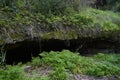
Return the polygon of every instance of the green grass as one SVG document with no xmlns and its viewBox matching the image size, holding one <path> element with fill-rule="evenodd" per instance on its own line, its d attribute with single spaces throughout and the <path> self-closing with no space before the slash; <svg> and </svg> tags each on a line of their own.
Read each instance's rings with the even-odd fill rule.
<svg viewBox="0 0 120 80">
<path fill-rule="evenodd" d="M 20 64 L 12 66 L 7 65 L 6 68 L 7 69 L 0 69 L 0 80 L 67 80 L 69 79 L 69 75 L 70 73 L 75 74 L 82 74 L 86 75 L 99 77 L 102 76 L 108 76 L 108 77 L 112 76 L 116 76 L 118 79 L 120 75 L 120 54 L 107 54 L 99 53 L 90 57 L 80 56 L 80 54 L 71 52 L 68 50 L 64 50 L 60 52 L 56 52 L 52 51 L 48 53 L 48 52 L 39 53 L 41 54 L 39 55 L 43 57 L 42 58 L 36 57 L 38 58 L 33 58 L 31 63 L 26 64 L 22 65 Z M 50 73 L 46 75 L 43 75 L 35 77 L 36 74 L 40 74 L 37 71 L 43 70 L 46 67 L 50 67 Z M 27 77 L 27 73 L 25 72 L 23 67 L 27 65 L 31 65 L 33 69 L 32 70 L 30 73 L 34 76 L 31 77 Z"/>
</svg>

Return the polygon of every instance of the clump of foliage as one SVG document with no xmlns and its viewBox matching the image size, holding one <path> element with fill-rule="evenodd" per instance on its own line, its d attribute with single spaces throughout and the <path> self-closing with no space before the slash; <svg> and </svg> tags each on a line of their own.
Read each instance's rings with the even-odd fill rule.
<svg viewBox="0 0 120 80">
<path fill-rule="evenodd" d="M 0 80 L 50 80 L 49 77 L 44 76 L 36 77 L 31 77 L 27 76 L 25 72 L 24 73 L 24 68 L 22 67 L 23 65 L 22 66 L 18 64 L 19 65 L 10 66 L 12 65 L 7 65 L 6 69 L 1 69 L 0 67 Z M 34 74 L 33 73 L 33 75 L 34 75 Z"/>
<path fill-rule="evenodd" d="M 115 65 L 119 67 L 120 67 L 120 55 L 112 54 L 108 54 L 98 53 L 98 55 L 95 55 L 94 58 L 95 59 L 99 61 L 105 61 Z"/>
<path fill-rule="evenodd" d="M 0 7 L 3 8 L 9 7 L 12 11 L 16 12 L 22 9 L 29 10 L 29 12 L 39 12 L 43 14 L 56 15 L 61 15 L 68 11 L 70 8 L 70 10 L 74 10 L 78 11 L 80 6 L 80 0 L 73 0 L 75 1 L 71 0 L 73 1 L 69 0 L 46 0 L 48 1 L 44 0 L 28 0 L 30 1 L 26 0 L 1 0 L 0 3 L 1 6 Z"/>
<path fill-rule="evenodd" d="M 78 55 L 80 54 L 73 53 L 67 50 L 65 50 L 61 52 L 56 52 L 52 51 L 49 53 L 44 52 L 41 54 L 40 55 L 42 56 L 42 60 L 39 63 L 39 64 L 44 63 L 45 64 L 53 67 L 53 73 L 51 73 L 55 75 L 52 75 L 52 79 L 57 79 L 61 77 L 62 75 L 63 77 L 61 78 L 65 78 L 63 80 L 67 79 L 67 76 L 69 72 L 72 72 L 73 74 L 77 73 L 88 74 L 86 75 L 102 76 L 109 76 L 116 75 L 116 76 L 120 75 L 120 70 L 119 66 L 120 62 L 119 63 L 120 58 L 119 57 L 120 55 L 118 54 L 101 54 L 103 53 L 98 54 L 93 57 L 85 57 Z M 65 76 L 66 74 L 66 78 Z"/>
<path fill-rule="evenodd" d="M 58 30 L 60 31 L 59 27 L 57 27 L 62 25 L 64 29 L 67 25 L 69 29 L 70 28 L 74 29 L 73 30 L 69 30 L 70 32 L 75 31 L 77 31 L 73 33 L 76 34 L 78 34 L 79 37 L 94 37 L 92 38 L 97 37 L 110 37 L 111 35 L 115 35 L 114 36 L 119 33 L 120 29 L 120 22 L 119 24 L 120 20 L 120 16 L 119 14 L 108 11 L 104 11 L 93 9 L 87 9 L 78 13 L 73 13 L 72 15 L 68 16 L 64 15 L 63 17 L 58 16 L 54 16 L 46 19 L 45 22 L 49 25 L 51 25 L 48 27 L 51 27 L 52 31 L 58 31 Z"/>
<path fill-rule="evenodd" d="M 22 69 L 18 66 L 13 66 L 15 67 L 11 66 L 8 66 L 10 67 L 6 67 L 8 68 L 4 70 L 5 69 L 1 69 L 0 72 L 0 80 L 24 80 L 24 77 Z"/>
</svg>

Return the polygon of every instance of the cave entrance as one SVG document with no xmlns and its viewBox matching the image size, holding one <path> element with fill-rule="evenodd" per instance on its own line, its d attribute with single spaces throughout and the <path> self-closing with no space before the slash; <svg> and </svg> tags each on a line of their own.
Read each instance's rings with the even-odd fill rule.
<svg viewBox="0 0 120 80">
<path fill-rule="evenodd" d="M 44 51 L 48 52 L 52 50 L 55 51 L 60 51 L 64 49 L 70 49 L 70 45 L 69 47 L 70 42 L 69 41 L 67 42 L 66 40 L 62 40 L 52 39 L 51 40 L 47 40 L 41 41 L 37 40 L 33 41 L 32 40 L 28 40 L 21 42 L 20 42 L 13 44 L 6 45 L 5 48 L 7 52 L 6 55 L 6 63 L 9 64 L 18 64 L 16 63 L 20 62 L 24 63 L 30 61 L 32 58 L 33 57 L 39 56 L 40 53 Z"/>
<path fill-rule="evenodd" d="M 116 50 L 120 51 L 115 47 L 119 48 L 115 45 L 119 45 L 118 42 L 114 42 L 109 40 L 94 39 L 83 39 L 69 40 L 65 40 L 49 39 L 51 40 L 47 40 L 41 41 L 37 40 L 33 41 L 34 40 L 28 40 L 20 42 L 13 44 L 6 45 L 5 48 L 7 52 L 6 55 L 6 63 L 9 64 L 17 64 L 19 62 L 25 63 L 29 61 L 34 57 L 38 56 L 41 52 L 45 51 L 48 52 L 52 50 L 53 51 L 62 51 L 63 49 L 67 49 L 74 52 L 80 52 L 81 55 L 95 54 L 100 52 L 107 53 L 116 53 Z"/>
<path fill-rule="evenodd" d="M 6 45 L 6 52 L 7 50 L 6 55 L 6 63 L 9 64 L 17 64 L 19 62 L 23 62 L 24 63 L 31 60 L 33 58 L 31 57 L 37 56 L 38 56 L 38 55 L 40 51 L 40 47 L 38 42 L 32 41 L 22 41 L 24 42 L 19 42 L 14 44 Z"/>
</svg>

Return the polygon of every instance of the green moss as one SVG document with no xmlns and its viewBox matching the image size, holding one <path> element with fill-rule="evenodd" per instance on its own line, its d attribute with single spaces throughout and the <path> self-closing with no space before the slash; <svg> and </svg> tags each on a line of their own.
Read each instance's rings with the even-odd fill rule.
<svg viewBox="0 0 120 80">
<path fill-rule="evenodd" d="M 61 31 L 56 31 L 58 32 L 54 32 L 44 33 L 42 37 L 44 39 L 53 39 L 51 38 L 56 39 L 63 39 L 61 40 L 70 39 L 77 39 L 78 37 L 77 33 L 74 31 L 65 32 Z"/>
<path fill-rule="evenodd" d="M 24 37 L 22 34 L 13 34 L 12 33 L 11 38 L 16 39 L 20 39 Z"/>
</svg>

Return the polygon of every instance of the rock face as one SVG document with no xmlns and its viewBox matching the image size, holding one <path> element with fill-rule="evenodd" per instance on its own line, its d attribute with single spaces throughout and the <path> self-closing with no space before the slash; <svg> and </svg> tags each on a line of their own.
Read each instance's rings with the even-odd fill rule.
<svg viewBox="0 0 120 80">
<path fill-rule="evenodd" d="M 7 27 L 0 28 L 1 35 L 0 36 L 0 46 L 3 47 L 4 45 L 4 49 L 7 51 L 6 58 L 6 62 L 10 64 L 16 63 L 21 61 L 22 62 L 30 61 L 33 56 L 38 56 L 39 53 L 43 51 L 49 51 L 53 50 L 56 51 L 60 51 L 63 49 L 68 49 L 72 51 L 76 51 L 81 53 L 81 54 L 85 55 L 93 53 L 104 52 L 104 53 L 113 52 L 118 52 L 119 50 L 119 46 L 118 48 L 119 43 L 118 40 L 113 37 L 102 37 L 98 35 L 100 34 L 95 33 L 91 34 L 98 37 L 90 37 L 89 35 L 91 31 L 92 30 L 88 30 L 88 28 L 83 29 L 79 30 L 78 28 L 70 27 L 66 27 L 62 26 L 62 27 L 59 26 L 60 29 L 56 31 L 50 31 L 43 28 L 45 27 L 39 27 L 41 26 L 36 27 L 32 26 L 21 26 L 19 27 L 15 27 L 17 28 L 11 27 Z"/>
</svg>

